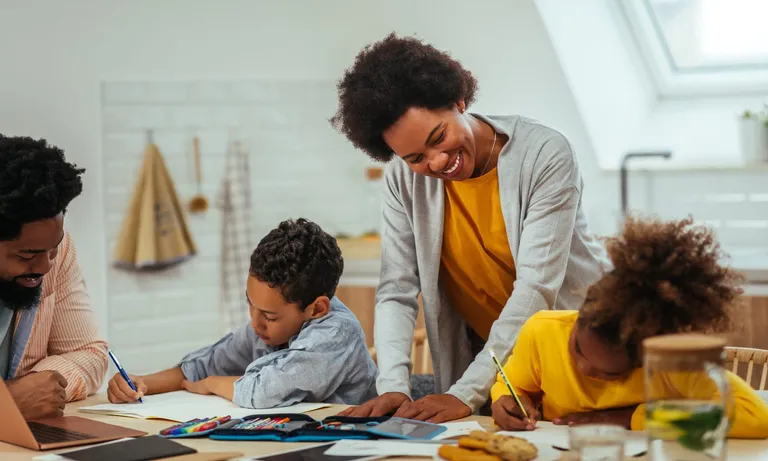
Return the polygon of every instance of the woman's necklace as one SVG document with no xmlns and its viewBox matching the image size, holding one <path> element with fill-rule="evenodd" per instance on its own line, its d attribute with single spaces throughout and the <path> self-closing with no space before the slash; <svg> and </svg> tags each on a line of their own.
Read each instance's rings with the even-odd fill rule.
<svg viewBox="0 0 768 461">
<path fill-rule="evenodd" d="M 489 165 L 490 161 L 493 156 L 497 137 L 497 134 L 494 128 L 494 137 L 491 149 L 489 153 L 489 157 L 483 170 L 480 176 L 484 175 Z"/>
</svg>

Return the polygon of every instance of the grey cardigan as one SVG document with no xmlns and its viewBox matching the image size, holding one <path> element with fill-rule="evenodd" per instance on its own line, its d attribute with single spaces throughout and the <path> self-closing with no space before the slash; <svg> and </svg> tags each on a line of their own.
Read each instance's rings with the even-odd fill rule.
<svg viewBox="0 0 768 461">
<path fill-rule="evenodd" d="M 515 287 L 498 320 L 494 322 L 484 349 L 477 357 L 472 358 L 466 324 L 451 306 L 440 285 L 439 275 L 443 231 L 444 189 L 442 180 L 413 173 L 403 161 L 396 159 L 387 164 L 383 197 L 382 246 L 381 274 L 376 296 L 374 332 L 380 374 L 377 380 L 377 393 L 400 392 L 410 396 L 410 352 L 418 309 L 417 294 L 422 294 L 427 333 L 432 355 L 436 392 L 453 394 L 476 412 L 487 400 L 497 372 L 488 352 L 491 348 L 503 362 L 512 349 L 521 326 L 535 312 L 546 309 L 577 309 L 581 307 L 588 287 L 611 267 L 603 246 L 590 235 L 581 206 L 583 182 L 576 157 L 567 139 L 560 133 L 533 120 L 517 116 L 487 117 L 474 114 L 510 137 L 498 157 L 499 192 L 508 240 L 516 268 Z"/>
</svg>

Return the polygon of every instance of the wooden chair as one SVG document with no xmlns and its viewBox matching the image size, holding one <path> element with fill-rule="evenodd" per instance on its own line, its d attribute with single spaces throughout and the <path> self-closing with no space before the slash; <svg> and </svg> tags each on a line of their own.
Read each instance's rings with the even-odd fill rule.
<svg viewBox="0 0 768 461">
<path fill-rule="evenodd" d="M 756 389 L 761 391 L 766 389 L 766 383 L 768 379 L 768 350 L 738 347 L 725 347 L 726 357 L 726 367 L 730 364 L 731 371 L 744 379 L 748 383 L 754 387 L 752 381 L 754 365 L 758 365 L 762 367 L 762 371 L 759 384 Z M 739 373 L 739 363 L 747 363 L 746 375 Z"/>
<path fill-rule="evenodd" d="M 415 374 L 429 374 L 432 372 L 431 367 L 431 358 L 429 346 L 426 333 L 426 329 L 423 328 L 415 330 L 413 343 L 411 353 L 411 362 L 414 367 L 412 373 Z M 369 351 L 375 363 L 377 360 L 377 355 L 375 347 L 371 346 Z"/>
</svg>

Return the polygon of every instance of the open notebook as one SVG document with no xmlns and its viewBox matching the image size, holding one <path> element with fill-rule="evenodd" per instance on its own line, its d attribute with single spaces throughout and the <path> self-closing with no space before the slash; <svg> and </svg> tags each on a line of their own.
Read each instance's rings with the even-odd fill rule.
<svg viewBox="0 0 768 461">
<path fill-rule="evenodd" d="M 180 422 L 188 421 L 199 418 L 229 415 L 233 418 L 240 418 L 250 415 L 258 414 L 283 413 L 305 413 L 330 406 L 322 403 L 302 403 L 284 407 L 267 409 L 252 409 L 239 407 L 227 399 L 211 395 L 201 395 L 183 391 L 177 391 L 164 394 L 152 395 L 143 397 L 143 403 L 119 404 L 103 404 L 80 408 L 79 412 L 147 419 L 159 419 Z"/>
</svg>

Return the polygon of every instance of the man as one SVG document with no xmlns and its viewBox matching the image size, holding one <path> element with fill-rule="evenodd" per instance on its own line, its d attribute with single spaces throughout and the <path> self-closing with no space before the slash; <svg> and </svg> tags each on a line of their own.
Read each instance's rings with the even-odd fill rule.
<svg viewBox="0 0 768 461">
<path fill-rule="evenodd" d="M 81 175 L 85 171 L 66 161 L 62 151 L 43 140 L 36 140 L 26 137 L 5 137 L 0 134 L 0 371 L 15 401 L 27 420 L 61 415 L 66 402 L 84 399 L 100 387 L 107 368 L 107 344 L 99 337 L 84 280 L 77 261 L 75 247 L 63 224 L 66 208 L 82 191 Z"/>
</svg>

